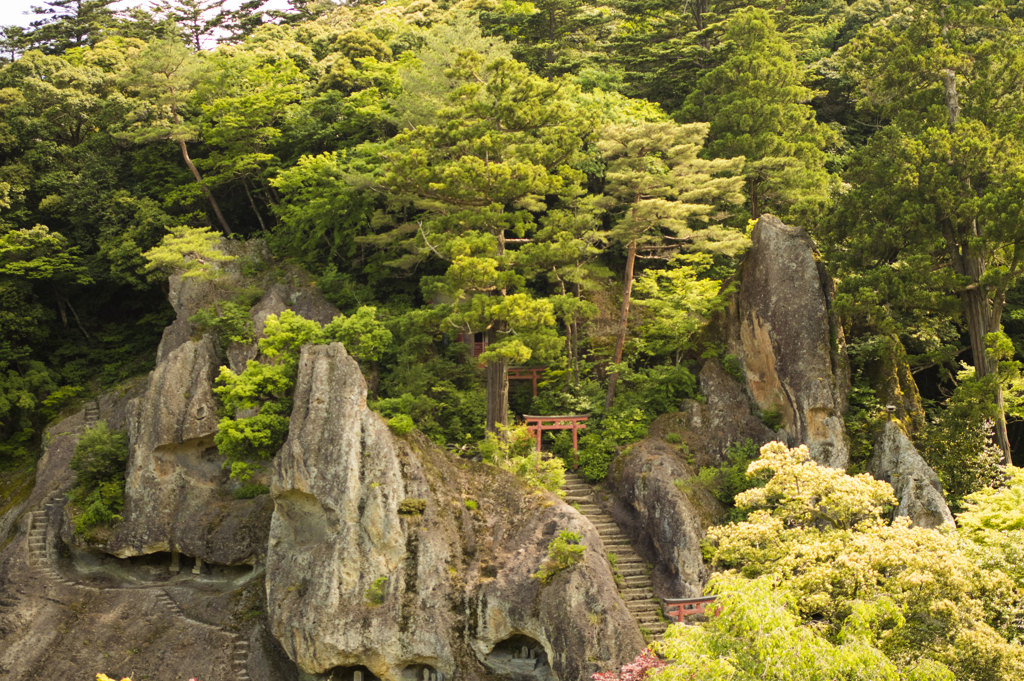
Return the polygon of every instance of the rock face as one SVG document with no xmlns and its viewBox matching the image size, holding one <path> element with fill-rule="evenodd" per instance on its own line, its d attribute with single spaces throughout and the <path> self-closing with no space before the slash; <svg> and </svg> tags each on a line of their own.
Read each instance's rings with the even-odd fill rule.
<svg viewBox="0 0 1024 681">
<path fill-rule="evenodd" d="M 155 367 L 142 394 L 128 405 L 126 420 L 129 433 L 130 456 L 126 479 L 124 520 L 102 548 L 105 552 L 122 558 L 172 550 L 217 565 L 260 564 L 265 554 L 273 503 L 266 494 L 250 500 L 232 498 L 233 484 L 214 443 L 219 420 L 213 386 L 225 357 L 236 371 L 244 370 L 245 360 L 256 358 L 256 344 L 231 343 L 224 353 L 213 335 L 200 336 L 188 319 L 202 308 L 227 299 L 231 291 L 251 282 L 241 275 L 242 263 L 269 263 L 270 255 L 262 241 L 240 243 L 224 241 L 220 247 L 238 258 L 225 266 L 223 276 L 216 283 L 198 278 L 171 277 L 170 299 L 178 317 L 164 332 Z M 325 324 L 338 313 L 310 283 L 294 272 L 294 284 L 273 284 L 249 314 L 259 338 L 267 317 L 291 308 L 301 315 Z M 82 544 L 69 520 L 62 531 L 66 542 Z M 269 482 L 269 470 L 255 476 L 252 482 Z"/>
<path fill-rule="evenodd" d="M 271 630 L 291 657 L 309 674 L 361 667 L 384 681 L 421 678 L 424 670 L 461 678 L 580 679 L 627 662 L 644 646 L 639 631 L 620 600 L 596 530 L 579 513 L 547 494 L 526 494 L 516 479 L 494 468 L 475 464 L 457 464 L 424 441 L 413 443 L 394 437 L 381 418 L 366 407 L 366 385 L 357 365 L 340 344 L 303 348 L 288 439 L 275 462 L 272 491 L 275 504 L 267 560 L 267 601 Z M 553 577 L 546 586 L 531 576 L 544 560 L 548 543 L 563 529 L 579 532 L 587 549 L 582 563 Z"/>
<path fill-rule="evenodd" d="M 652 577 L 656 592 L 663 597 L 692 597 L 701 595 L 709 574 L 704 564 L 700 545 L 710 524 L 723 519 L 724 512 L 719 503 L 705 490 L 693 483 L 694 469 L 681 458 L 677 448 L 658 438 L 647 438 L 614 460 L 609 476 L 609 482 L 620 503 L 626 504 L 628 510 L 613 509 L 617 521 L 629 528 L 656 567 Z"/>
<path fill-rule="evenodd" d="M 835 467 L 844 467 L 848 464 L 849 446 L 845 438 L 843 417 L 849 390 L 849 370 L 841 327 L 830 310 L 833 288 L 831 280 L 816 256 L 813 242 L 802 229 L 785 225 L 775 216 L 762 215 L 752 233 L 753 246 L 747 254 L 741 271 L 739 290 L 716 324 L 717 330 L 727 339 L 729 352 L 737 356 L 742 364 L 749 393 L 760 410 L 779 410 L 789 445 L 806 444 L 817 462 Z"/>
<path fill-rule="evenodd" d="M 873 456 L 869 459 L 867 469 L 877 479 L 888 482 L 893 486 L 899 505 L 895 515 L 909 517 L 914 525 L 925 528 L 933 528 L 954 521 L 943 496 L 941 483 L 937 475 L 924 461 L 902 429 L 896 422 L 890 421 L 885 426 L 876 442 Z"/>
<path fill-rule="evenodd" d="M 701 393 L 707 401 L 684 400 L 681 412 L 659 416 L 651 425 L 649 435 L 662 439 L 671 434 L 679 435 L 695 467 L 718 466 L 728 462 L 726 454 L 730 446 L 750 440 L 758 446 L 778 439 L 776 433 L 764 425 L 758 417 L 753 414 L 750 400 L 740 384 L 725 372 L 720 362 L 709 359 L 704 365 L 699 375 Z"/>
<path fill-rule="evenodd" d="M 894 335 L 887 338 L 886 348 L 874 359 L 866 363 L 865 370 L 884 405 L 893 405 L 896 409 L 893 415 L 903 423 L 912 435 L 925 427 L 925 415 L 920 394 L 907 359 L 907 353 L 899 338 Z"/>
</svg>

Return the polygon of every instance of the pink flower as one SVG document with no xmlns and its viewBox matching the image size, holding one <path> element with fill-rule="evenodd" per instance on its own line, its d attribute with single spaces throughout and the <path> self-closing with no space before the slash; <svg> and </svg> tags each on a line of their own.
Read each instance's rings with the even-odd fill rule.
<svg viewBox="0 0 1024 681">
<path fill-rule="evenodd" d="M 666 663 L 649 650 L 644 650 L 633 662 L 623 666 L 619 673 L 612 672 L 598 673 L 592 675 L 592 681 L 644 681 L 650 672 L 665 667 Z"/>
</svg>

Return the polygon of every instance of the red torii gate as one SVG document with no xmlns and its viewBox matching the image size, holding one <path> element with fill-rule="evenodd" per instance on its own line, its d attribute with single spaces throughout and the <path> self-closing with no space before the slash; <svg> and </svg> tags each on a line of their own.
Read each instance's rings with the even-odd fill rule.
<svg viewBox="0 0 1024 681">
<path fill-rule="evenodd" d="M 532 380 L 533 396 L 537 398 L 538 392 L 538 380 L 547 368 L 548 367 L 510 367 L 508 370 L 508 380 Z"/>
<path fill-rule="evenodd" d="M 580 415 L 533 416 L 529 415 L 523 416 L 529 431 L 535 435 L 537 452 L 541 450 L 541 439 L 543 431 L 554 430 L 572 430 L 574 451 L 578 451 L 578 431 L 586 428 L 585 424 L 590 414 Z"/>
</svg>

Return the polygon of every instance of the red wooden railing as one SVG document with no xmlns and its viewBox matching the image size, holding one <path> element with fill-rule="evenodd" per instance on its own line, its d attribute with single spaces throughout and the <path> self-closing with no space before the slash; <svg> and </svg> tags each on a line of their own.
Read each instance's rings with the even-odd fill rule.
<svg viewBox="0 0 1024 681">
<path fill-rule="evenodd" d="M 717 599 L 715 595 L 691 598 L 677 599 L 663 599 L 664 606 L 663 611 L 665 616 L 673 620 L 677 623 L 683 621 L 683 617 L 697 615 L 707 615 L 710 608 L 712 616 L 717 613 L 717 609 L 708 607 Z"/>
</svg>

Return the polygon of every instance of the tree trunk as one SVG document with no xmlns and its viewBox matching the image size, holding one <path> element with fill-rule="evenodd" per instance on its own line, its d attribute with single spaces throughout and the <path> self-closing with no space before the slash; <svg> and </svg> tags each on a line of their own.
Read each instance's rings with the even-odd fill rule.
<svg viewBox="0 0 1024 681">
<path fill-rule="evenodd" d="M 506 429 L 508 425 L 508 361 L 503 358 L 489 361 L 486 366 L 487 386 L 487 403 L 486 432 L 497 434 L 500 439 L 505 440 L 507 436 Z M 498 340 L 498 328 L 490 328 L 487 333 L 488 345 Z"/>
<path fill-rule="evenodd" d="M 211 192 L 203 180 L 199 171 L 190 158 L 188 153 L 186 144 L 184 140 L 179 140 L 179 143 L 183 158 L 197 181 L 200 185 L 204 193 L 211 205 L 225 235 L 230 236 L 232 232 Z"/>
<path fill-rule="evenodd" d="M 243 186 L 252 208 L 261 226 L 261 228 L 265 233 L 267 229 L 263 219 L 255 203 L 247 182 L 243 176 Z"/>
<path fill-rule="evenodd" d="M 980 283 L 985 271 L 984 256 L 974 252 L 976 248 L 970 243 L 981 236 L 976 221 L 971 223 L 966 240 L 961 238 L 962 248 L 960 263 L 961 274 L 970 278 L 972 285 L 961 294 L 962 303 L 971 343 L 976 375 L 979 379 L 997 372 L 997 360 L 989 356 L 985 343 L 985 335 L 991 331 L 999 331 L 1000 319 L 996 318 L 986 290 Z M 961 111 L 956 83 L 956 72 L 945 68 L 941 75 L 951 134 L 955 132 Z M 997 384 L 994 399 L 998 410 L 994 431 L 997 443 L 1002 451 L 1005 465 L 1013 466 L 1005 418 L 1004 401 L 1001 386 Z M 969 195 L 972 191 L 970 179 L 963 179 L 963 188 Z"/>
<path fill-rule="evenodd" d="M 624 279 L 624 288 L 622 304 L 620 311 L 620 319 L 619 332 L 616 343 L 613 359 L 613 364 L 619 364 L 622 358 L 628 325 L 634 270 L 637 248 L 637 243 L 634 239 L 627 245 L 627 258 Z M 610 375 L 605 405 L 605 411 L 609 410 L 613 404 L 618 374 L 617 370 Z"/>
<path fill-rule="evenodd" d="M 501 358 L 487 362 L 487 400 L 486 433 L 496 433 L 502 441 L 507 441 L 508 411 L 508 359 Z M 504 323 L 495 323 L 487 331 L 486 338 L 488 346 L 496 342 L 499 337 L 499 332 L 506 330 Z M 497 233 L 498 240 L 496 256 L 501 257 L 505 251 L 505 239 L 503 231 Z M 498 293 L 502 296 L 507 295 L 507 290 L 502 289 Z"/>
</svg>

